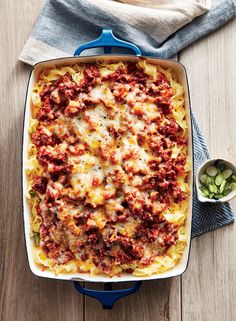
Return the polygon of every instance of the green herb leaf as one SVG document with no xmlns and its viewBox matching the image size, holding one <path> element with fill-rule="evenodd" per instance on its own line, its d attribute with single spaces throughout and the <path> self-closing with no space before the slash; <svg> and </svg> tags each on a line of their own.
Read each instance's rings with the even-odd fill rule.
<svg viewBox="0 0 236 321">
<path fill-rule="evenodd" d="M 34 242 L 35 246 L 38 246 L 40 241 L 40 237 L 39 233 L 35 232 L 34 232 L 32 236 L 32 238 Z"/>
<path fill-rule="evenodd" d="M 203 186 L 200 187 L 201 192 L 204 197 L 208 197 L 209 193 L 209 191 Z"/>
<path fill-rule="evenodd" d="M 213 177 L 217 175 L 217 168 L 214 166 L 210 166 L 206 169 L 206 173 L 211 177 Z"/>
<path fill-rule="evenodd" d="M 30 190 L 29 193 L 31 197 L 35 197 L 37 195 L 35 191 L 34 190 Z"/>
<path fill-rule="evenodd" d="M 218 174 L 215 179 L 215 184 L 218 186 L 220 186 L 222 183 L 224 179 L 223 175 L 219 174 Z"/>
<path fill-rule="evenodd" d="M 236 182 L 236 175 L 232 175 L 231 179 L 232 179 L 233 182 Z"/>
<path fill-rule="evenodd" d="M 201 183 L 205 184 L 205 183 L 207 179 L 207 175 L 204 174 L 200 176 L 200 179 Z"/>
<path fill-rule="evenodd" d="M 232 169 L 226 168 L 228 169 L 225 169 L 222 173 L 223 177 L 226 179 L 228 179 L 233 173 Z"/>
<path fill-rule="evenodd" d="M 223 193 L 224 190 L 227 182 L 226 180 L 223 180 L 219 188 L 219 192 L 222 193 Z"/>
<path fill-rule="evenodd" d="M 225 197 L 221 194 L 215 194 L 214 197 L 216 199 L 221 199 L 219 198 Z"/>
</svg>

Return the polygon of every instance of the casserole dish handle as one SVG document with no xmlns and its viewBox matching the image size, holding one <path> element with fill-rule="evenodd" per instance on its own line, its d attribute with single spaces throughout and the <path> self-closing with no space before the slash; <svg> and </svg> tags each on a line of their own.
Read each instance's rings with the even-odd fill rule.
<svg viewBox="0 0 236 321">
<path fill-rule="evenodd" d="M 107 54 L 111 54 L 111 51 L 112 47 L 116 47 L 127 48 L 131 50 L 138 56 L 142 54 L 140 50 L 137 46 L 132 43 L 127 42 L 119 39 L 114 35 L 111 29 L 103 29 L 101 35 L 96 39 L 92 41 L 82 45 L 74 52 L 74 56 L 79 56 L 83 50 L 94 48 L 103 47 L 104 47 L 104 53 Z"/>
<path fill-rule="evenodd" d="M 116 290 L 112 290 L 112 283 L 105 283 L 104 286 L 104 290 L 95 290 L 84 288 L 78 281 L 74 281 L 74 285 L 77 291 L 83 294 L 94 298 L 98 300 L 99 300 L 103 307 L 103 309 L 111 309 L 113 308 L 113 304 L 119 299 L 131 294 L 135 293 L 140 287 L 142 282 L 140 281 L 136 282 L 134 286 L 131 287 L 126 289 Z"/>
</svg>

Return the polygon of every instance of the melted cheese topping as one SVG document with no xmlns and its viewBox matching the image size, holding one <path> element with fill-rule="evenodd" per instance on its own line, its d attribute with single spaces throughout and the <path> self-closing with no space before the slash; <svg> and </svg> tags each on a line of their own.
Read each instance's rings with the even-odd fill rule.
<svg viewBox="0 0 236 321">
<path fill-rule="evenodd" d="M 189 189 L 187 182 L 187 176 L 190 169 L 187 153 L 187 123 L 185 117 L 184 97 L 183 87 L 172 78 L 171 71 L 149 63 L 145 60 L 141 60 L 136 64 L 127 64 L 120 62 L 115 64 L 79 65 L 61 67 L 44 70 L 33 88 L 32 98 L 33 118 L 30 123 L 29 130 L 32 142 L 29 148 L 29 159 L 26 163 L 29 186 L 27 194 L 32 211 L 32 229 L 37 249 L 36 262 L 57 273 L 73 273 L 77 272 L 104 273 L 111 276 L 125 272 L 140 276 L 162 272 L 176 265 L 182 254 L 186 243 L 184 226 L 187 208 Z"/>
</svg>

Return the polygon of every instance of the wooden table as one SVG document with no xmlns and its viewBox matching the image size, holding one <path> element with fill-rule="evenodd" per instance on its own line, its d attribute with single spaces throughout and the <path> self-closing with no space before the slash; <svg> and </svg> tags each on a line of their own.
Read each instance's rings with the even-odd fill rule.
<svg viewBox="0 0 236 321">
<path fill-rule="evenodd" d="M 163 281 L 154 281 L 145 283 L 139 292 L 118 302 L 112 311 L 103 311 L 99 303 L 76 293 L 72 285 L 67 282 L 42 279 L 33 276 L 28 267 L 24 242 L 21 199 L 21 152 L 23 115 L 25 92 L 30 68 L 16 60 L 30 32 L 42 6 L 43 0 L 0 0 L 0 65 L 1 69 L 0 86 L 1 113 L 0 118 L 1 144 L 0 183 L 1 189 L 0 262 L 1 287 L 0 296 L 0 315 L 2 321 L 93 321 L 97 320 L 148 321 L 236 321 L 236 225 L 232 225 L 204 235 L 193 240 L 189 266 L 183 276 Z M 188 71 L 191 91 L 192 105 L 200 123 L 212 156 L 221 156 L 236 161 L 236 42 L 234 36 L 236 28 L 236 19 L 216 32 L 201 40 L 179 54 L 179 60 L 185 64 Z"/>
</svg>

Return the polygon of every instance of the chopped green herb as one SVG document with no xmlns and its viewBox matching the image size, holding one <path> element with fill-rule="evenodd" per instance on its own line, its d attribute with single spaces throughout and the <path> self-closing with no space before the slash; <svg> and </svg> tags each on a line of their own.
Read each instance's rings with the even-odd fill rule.
<svg viewBox="0 0 236 321">
<path fill-rule="evenodd" d="M 209 187 L 210 192 L 215 193 L 217 193 L 217 186 L 214 184 L 210 184 Z"/>
<path fill-rule="evenodd" d="M 35 191 L 34 190 L 30 190 L 29 193 L 31 197 L 35 197 L 37 195 Z"/>
<path fill-rule="evenodd" d="M 216 162 L 213 166 L 209 166 L 206 170 L 199 178 L 200 183 L 202 184 L 200 187 L 201 192 L 203 196 L 211 199 L 212 198 L 217 200 L 227 195 L 235 189 L 236 189 L 236 176 L 234 173 L 233 175 L 233 170 L 229 168 L 223 163 L 222 162 L 218 163 Z"/>
<path fill-rule="evenodd" d="M 226 179 L 230 177 L 233 173 L 234 172 L 230 169 L 225 169 L 222 173 L 223 177 Z"/>
<path fill-rule="evenodd" d="M 217 175 L 217 168 L 214 166 L 210 166 L 206 169 L 206 173 L 211 177 L 213 177 Z"/>
<path fill-rule="evenodd" d="M 221 198 L 225 196 L 221 194 L 215 194 L 214 197 L 216 199 L 220 199 Z"/>
<path fill-rule="evenodd" d="M 209 191 L 203 186 L 201 187 L 200 188 L 200 189 L 204 197 L 205 195 L 205 197 L 209 196 Z"/>
<path fill-rule="evenodd" d="M 32 238 L 34 242 L 35 246 L 38 246 L 40 241 L 40 237 L 39 233 L 35 232 L 34 232 L 32 236 Z"/>
<path fill-rule="evenodd" d="M 206 181 L 208 177 L 208 176 L 204 174 L 200 176 L 200 180 L 204 185 Z"/>
<path fill-rule="evenodd" d="M 224 179 L 223 175 L 222 174 L 218 174 L 215 179 L 215 184 L 218 186 L 220 186 L 222 183 Z"/>
<path fill-rule="evenodd" d="M 224 190 L 225 186 L 227 182 L 226 180 L 223 180 L 220 186 L 219 191 L 221 194 Z"/>
</svg>

